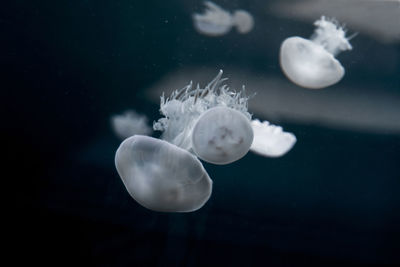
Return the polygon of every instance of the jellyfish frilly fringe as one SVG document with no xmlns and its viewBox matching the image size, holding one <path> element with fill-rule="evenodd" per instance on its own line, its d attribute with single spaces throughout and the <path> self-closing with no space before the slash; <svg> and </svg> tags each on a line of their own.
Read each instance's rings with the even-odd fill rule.
<svg viewBox="0 0 400 267">
<path fill-rule="evenodd" d="M 343 51 L 352 50 L 352 46 L 348 41 L 358 34 L 356 33 L 349 37 L 346 37 L 346 33 L 347 31 L 344 25 L 340 25 L 336 19 L 332 18 L 328 18 L 324 16 L 320 16 L 322 17 L 318 20 L 313 23 L 317 27 L 314 33 L 311 37 L 311 40 L 325 48 L 326 50 L 335 56 L 336 55 Z"/>
<path fill-rule="evenodd" d="M 248 111 L 248 104 L 249 96 L 246 95 L 244 85 L 239 92 L 232 91 L 227 85 L 223 83 L 228 78 L 222 78 L 223 71 L 221 69 L 217 76 L 204 88 L 200 88 L 199 83 L 195 88 L 192 82 L 180 90 L 175 90 L 169 97 L 165 98 L 164 93 L 161 97 L 160 112 L 164 117 L 159 119 L 153 126 L 154 130 L 163 131 L 162 139 L 163 139 L 189 151 L 191 150 L 191 143 L 190 139 L 193 128 L 199 116 L 206 111 L 211 108 L 219 106 L 223 106 L 231 108 L 240 112 L 250 121 L 252 116 Z"/>
</svg>

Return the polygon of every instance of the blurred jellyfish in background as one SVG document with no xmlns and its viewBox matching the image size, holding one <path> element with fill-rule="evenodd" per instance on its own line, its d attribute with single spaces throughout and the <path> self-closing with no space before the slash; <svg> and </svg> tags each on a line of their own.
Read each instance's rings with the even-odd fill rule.
<svg viewBox="0 0 400 267">
<path fill-rule="evenodd" d="M 201 14 L 193 14 L 194 25 L 197 30 L 201 33 L 210 36 L 221 36 L 229 32 L 232 27 L 236 27 L 239 33 L 243 34 L 247 33 L 252 30 L 254 24 L 254 20 L 252 16 L 249 12 L 242 10 L 237 10 L 232 14 L 214 3 L 210 1 L 205 1 L 204 3 L 206 7 L 205 13 Z"/>
<path fill-rule="evenodd" d="M 218 36 L 223 35 L 230 31 L 232 25 L 232 21 L 231 14 L 212 2 L 210 1 L 203 2 L 207 8 L 204 14 L 194 14 L 193 16 L 195 28 L 201 33 L 211 36 Z"/>
<path fill-rule="evenodd" d="M 251 14 L 248 12 L 244 10 L 235 10 L 232 17 L 233 23 L 236 27 L 238 32 L 242 34 L 244 34 L 250 32 L 254 26 L 254 20 Z"/>
<path fill-rule="evenodd" d="M 133 110 L 128 110 L 123 113 L 118 115 L 113 115 L 111 118 L 111 125 L 114 132 L 120 139 L 124 139 L 134 135 L 152 135 L 152 128 L 148 124 L 148 118 L 144 115 L 139 114 Z"/>
<path fill-rule="evenodd" d="M 282 127 L 273 125 L 267 121 L 261 122 L 256 119 L 251 122 L 252 127 L 254 134 L 254 139 L 252 144 L 250 148 L 251 151 L 260 155 L 268 157 L 280 157 L 284 155 L 292 149 L 297 140 L 293 133 L 285 132 L 283 131 Z"/>
<path fill-rule="evenodd" d="M 237 93 L 231 90 L 224 84 L 221 83 L 227 79 L 221 79 L 223 73 L 221 69 L 219 73 L 205 88 L 193 87 L 192 82 L 188 85 L 180 90 L 174 91 L 169 98 L 161 97 L 161 105 L 160 110 L 164 117 L 159 119 L 154 125 L 154 130 L 163 131 L 162 139 L 182 148 L 192 152 L 202 159 L 211 163 L 218 164 L 227 164 L 237 160 L 244 156 L 248 151 L 252 142 L 253 134 L 250 123 L 251 116 L 248 110 L 248 98 L 245 94 L 244 88 Z"/>
<path fill-rule="evenodd" d="M 154 211 L 171 212 L 187 212 L 194 211 L 202 207 L 206 203 L 210 196 L 212 191 L 212 182 L 199 160 L 189 152 L 165 141 L 150 137 L 138 135 L 136 135 L 124 140 L 116 152 L 115 161 L 117 170 L 129 194 L 139 203 L 143 206 Z"/>
<path fill-rule="evenodd" d="M 282 44 L 280 50 L 280 61 L 281 67 L 286 76 L 294 83 L 305 88 L 318 89 L 326 87 L 334 84 L 341 80 L 344 75 L 345 71 L 340 62 L 335 58 L 340 52 L 353 49 L 349 42 L 352 37 L 348 38 L 345 35 L 346 31 L 340 26 L 338 22 L 332 19 L 327 19 L 323 16 L 313 24 L 317 27 L 310 40 L 299 37 L 291 37 L 286 39 Z"/>
</svg>

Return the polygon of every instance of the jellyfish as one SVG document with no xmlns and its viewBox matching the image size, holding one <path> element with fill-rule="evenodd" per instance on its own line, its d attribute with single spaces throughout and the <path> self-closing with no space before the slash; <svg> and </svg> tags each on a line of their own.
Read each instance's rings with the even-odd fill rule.
<svg viewBox="0 0 400 267">
<path fill-rule="evenodd" d="M 115 164 L 118 172 L 129 194 L 141 205 L 153 211 L 170 212 L 189 212 L 194 211 L 202 207 L 210 197 L 212 190 L 212 181 L 200 161 L 193 155 L 189 152 L 165 141 L 147 136 L 135 135 L 124 140 L 119 147 L 116 153 L 115 160 Z"/>
<path fill-rule="evenodd" d="M 200 116 L 193 129 L 192 140 L 192 145 L 194 153 L 200 158 L 208 162 L 216 164 L 227 164 L 235 161 L 243 157 L 248 152 L 253 140 L 253 131 L 247 118 L 241 113 L 231 108 L 221 106 L 219 107 L 215 107 L 205 112 Z"/>
<path fill-rule="evenodd" d="M 294 83 L 305 88 L 318 89 L 330 86 L 340 81 L 344 75 L 345 71 L 340 62 L 335 58 L 340 52 L 353 49 L 349 41 L 354 35 L 348 38 L 345 36 L 346 32 L 344 28 L 340 26 L 338 22 L 332 19 L 326 19 L 324 15 L 313 24 L 317 27 L 310 40 L 299 37 L 291 37 L 286 39 L 282 44 L 280 50 L 280 65 L 285 75 Z"/>
<path fill-rule="evenodd" d="M 232 14 L 214 3 L 210 1 L 205 1 L 204 3 L 206 7 L 205 14 L 194 14 L 193 17 L 195 27 L 200 33 L 211 36 L 221 36 L 229 32 L 234 25 L 239 33 L 243 34 L 247 33 L 252 30 L 254 24 L 254 20 L 252 16 L 249 12 L 242 10 L 237 10 Z"/>
<path fill-rule="evenodd" d="M 250 148 L 251 151 L 260 155 L 268 157 L 280 157 L 284 155 L 292 149 L 297 140 L 294 134 L 288 132 L 284 132 L 280 126 L 276 126 L 271 124 L 267 121 L 261 122 L 257 119 L 256 120 L 252 120 L 251 124 L 254 134 L 254 138 Z"/>
<path fill-rule="evenodd" d="M 136 135 L 150 135 L 152 132 L 152 128 L 148 124 L 148 120 L 145 115 L 141 115 L 136 112 L 132 110 L 128 110 L 123 113 L 124 114 L 114 115 L 111 118 L 111 125 L 114 132 L 120 139 L 124 139 L 131 136 Z"/>
<path fill-rule="evenodd" d="M 186 150 L 192 153 L 205 161 L 215 164 L 227 164 L 237 160 L 244 156 L 249 151 L 253 138 L 253 131 L 251 127 L 251 116 L 248 110 L 248 101 L 249 97 L 246 96 L 244 86 L 240 92 L 231 91 L 227 85 L 221 83 L 227 79 L 221 79 L 223 71 L 221 69 L 218 74 L 205 88 L 193 87 L 192 82 L 184 88 L 174 91 L 169 98 L 161 97 L 160 113 L 165 116 L 159 119 L 153 126 L 154 130 L 162 131 L 162 139 Z"/>
</svg>

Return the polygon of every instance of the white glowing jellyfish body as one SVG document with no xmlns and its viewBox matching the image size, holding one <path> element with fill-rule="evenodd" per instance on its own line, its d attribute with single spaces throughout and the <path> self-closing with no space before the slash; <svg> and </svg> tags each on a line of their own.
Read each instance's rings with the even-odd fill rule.
<svg viewBox="0 0 400 267">
<path fill-rule="evenodd" d="M 269 157 L 280 157 L 284 155 L 292 149 L 297 140 L 294 134 L 288 132 L 284 132 L 280 126 L 276 126 L 271 124 L 267 121 L 261 122 L 258 120 L 252 120 L 251 125 L 254 133 L 254 137 L 253 142 L 250 148 L 251 151 L 264 156 Z"/>
<path fill-rule="evenodd" d="M 146 116 L 138 114 L 138 113 L 132 110 L 129 110 L 119 115 L 113 115 L 111 118 L 111 125 L 114 132 L 120 139 L 124 139 L 131 136 L 136 135 L 150 135 L 152 132 L 152 128 L 148 124 L 148 120 Z"/>
<path fill-rule="evenodd" d="M 254 24 L 253 18 L 249 12 L 243 10 L 239 10 L 235 11 L 233 15 L 219 6 L 214 3 L 210 1 L 205 1 L 204 3 L 206 7 L 204 14 L 194 14 L 193 17 L 195 27 L 200 33 L 211 36 L 220 36 L 225 34 L 229 32 L 233 26 L 237 26 L 236 27 L 239 33 L 243 34 L 249 32 L 253 28 Z"/>
<path fill-rule="evenodd" d="M 212 181 L 198 159 L 187 151 L 165 141 L 145 136 L 136 135 L 124 140 L 116 152 L 115 161 L 117 170 L 128 192 L 138 203 L 147 208 L 155 211 L 170 212 L 189 212 L 194 211 L 200 208 L 206 203 L 210 196 L 212 191 Z"/>
<path fill-rule="evenodd" d="M 238 111 L 230 108 L 219 106 L 211 109 L 203 113 L 198 120 L 193 129 L 192 140 L 192 145 L 194 153 L 200 158 L 208 162 L 216 164 L 227 164 L 242 158 L 248 152 L 253 140 L 253 131 L 249 122 L 248 118 Z"/>
<path fill-rule="evenodd" d="M 227 79 L 221 79 L 222 73 L 222 69 L 219 73 L 204 89 L 198 86 L 194 89 L 191 83 L 181 90 L 173 92 L 171 96 L 166 99 L 162 95 L 160 111 L 165 117 L 158 120 L 154 125 L 154 129 L 163 131 L 162 139 L 191 152 L 208 162 L 216 164 L 226 164 L 234 161 L 244 156 L 248 151 L 252 142 L 253 135 L 250 123 L 251 116 L 247 109 L 248 107 L 247 102 L 249 98 L 244 95 L 244 89 L 237 93 L 229 90 L 228 86 L 220 84 Z"/>
<path fill-rule="evenodd" d="M 350 38 L 346 38 L 344 29 L 338 25 L 337 21 L 331 20 L 327 20 L 323 15 L 320 20 L 317 20 L 314 24 L 317 28 L 309 40 L 299 37 L 291 37 L 286 39 L 282 44 L 280 50 L 280 61 L 281 67 L 286 76 L 294 83 L 305 88 L 318 89 L 326 87 L 334 84 L 341 80 L 344 75 L 345 71 L 340 62 L 334 57 L 342 51 L 353 49 L 349 42 Z"/>
</svg>

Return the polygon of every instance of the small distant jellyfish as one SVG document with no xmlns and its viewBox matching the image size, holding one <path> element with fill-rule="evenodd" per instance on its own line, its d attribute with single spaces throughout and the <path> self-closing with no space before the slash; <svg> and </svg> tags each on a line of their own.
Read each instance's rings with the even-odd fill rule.
<svg viewBox="0 0 400 267">
<path fill-rule="evenodd" d="M 124 114 L 114 115 L 111 118 L 111 125 L 114 132 L 120 139 L 124 139 L 134 135 L 150 135 L 152 132 L 152 128 L 148 125 L 148 121 L 147 117 L 136 112 L 132 110 L 128 110 L 123 113 Z"/>
<path fill-rule="evenodd" d="M 206 7 L 205 13 L 201 14 L 194 14 L 193 17 L 195 27 L 200 33 L 211 36 L 221 36 L 229 32 L 232 27 L 236 27 L 239 33 L 243 34 L 247 33 L 252 30 L 254 24 L 254 20 L 252 16 L 249 12 L 242 10 L 237 10 L 232 14 L 214 3 L 210 1 L 205 1 L 204 3 Z"/>
<path fill-rule="evenodd" d="M 165 141 L 146 136 L 136 135 L 124 140 L 116 152 L 115 163 L 118 172 L 128 192 L 138 203 L 147 208 L 154 211 L 169 212 L 189 212 L 194 211 L 200 208 L 207 202 L 211 195 L 212 189 L 212 181 L 199 160 L 193 155 L 187 151 Z"/>
<path fill-rule="evenodd" d="M 352 37 L 345 37 L 346 31 L 334 20 L 329 20 L 323 16 L 313 24 L 317 27 L 310 40 L 299 37 L 291 37 L 286 39 L 282 44 L 280 50 L 280 64 L 283 71 L 288 78 L 294 83 L 305 88 L 316 89 L 324 88 L 334 84 L 340 81 L 344 75 L 345 71 L 340 62 L 335 58 L 340 52 L 353 49 L 349 41 Z"/>
<path fill-rule="evenodd" d="M 194 14 L 193 17 L 195 26 L 198 31 L 207 35 L 214 36 L 218 36 L 223 35 L 230 31 L 232 25 L 232 21 L 231 14 L 212 2 L 210 1 L 203 2 L 207 8 L 204 14 Z"/>
<path fill-rule="evenodd" d="M 258 120 L 252 120 L 251 124 L 253 129 L 254 135 L 253 142 L 250 148 L 251 151 L 260 155 L 268 157 L 280 157 L 284 155 L 292 149 L 297 140 L 294 134 L 288 132 L 284 132 L 280 126 L 276 126 L 271 124 L 267 121 L 261 122 Z"/>
<path fill-rule="evenodd" d="M 160 111 L 165 117 L 160 119 L 153 126 L 154 130 L 163 131 L 162 139 L 191 152 L 203 160 L 215 164 L 228 164 L 241 158 L 249 151 L 253 138 L 253 131 L 250 124 L 251 116 L 248 110 L 248 98 L 245 94 L 244 88 L 238 93 L 232 91 L 222 82 L 227 79 L 221 79 L 222 73 L 221 69 L 219 73 L 205 88 L 193 87 L 192 83 L 180 90 L 175 90 L 169 98 L 161 97 Z"/>
</svg>

